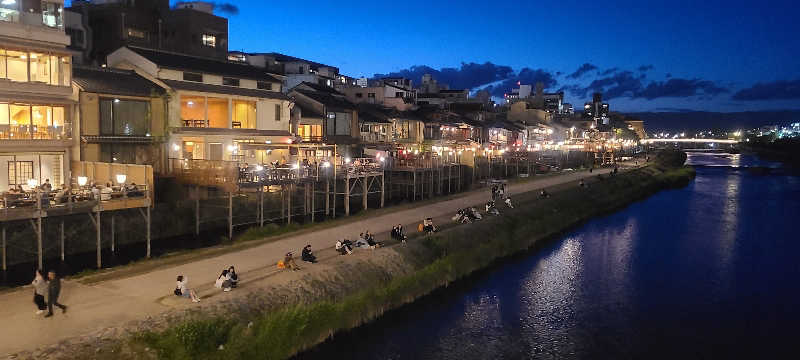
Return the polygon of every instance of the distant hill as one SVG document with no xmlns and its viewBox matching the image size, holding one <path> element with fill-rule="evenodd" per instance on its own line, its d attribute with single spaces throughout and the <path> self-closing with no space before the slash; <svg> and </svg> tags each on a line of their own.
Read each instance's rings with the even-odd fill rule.
<svg viewBox="0 0 800 360">
<path fill-rule="evenodd" d="M 800 122 L 800 110 L 782 110 L 778 111 L 738 112 L 726 113 L 693 111 L 671 112 L 640 112 L 626 113 L 624 114 L 644 120 L 646 131 L 693 131 L 709 129 L 716 129 L 729 130 L 754 128 L 766 125 L 779 125 L 794 122 Z"/>
</svg>

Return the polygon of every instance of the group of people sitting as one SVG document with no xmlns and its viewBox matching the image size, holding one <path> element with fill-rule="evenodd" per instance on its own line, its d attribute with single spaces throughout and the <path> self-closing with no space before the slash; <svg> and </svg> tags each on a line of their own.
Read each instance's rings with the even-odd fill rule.
<svg viewBox="0 0 800 360">
<path fill-rule="evenodd" d="M 403 229 L 402 224 L 398 224 L 398 225 L 393 227 L 391 231 L 391 238 L 398 241 L 401 241 L 401 243 L 406 243 L 407 238 L 408 238 L 404 233 Z"/>
<path fill-rule="evenodd" d="M 359 235 L 359 239 L 356 244 L 357 247 L 372 249 L 378 248 L 384 244 L 381 243 L 374 240 L 374 235 L 367 230 L 366 232 Z"/>
<path fill-rule="evenodd" d="M 353 253 L 353 244 L 350 240 L 346 239 L 341 239 L 343 240 L 337 240 L 336 244 L 335 245 L 335 250 L 341 255 L 348 255 Z"/>
<path fill-rule="evenodd" d="M 438 231 L 438 229 L 434 224 L 432 218 L 428 218 L 424 219 L 422 224 L 420 224 L 420 230 L 421 232 L 425 232 L 427 234 L 431 234 Z"/>
<path fill-rule="evenodd" d="M 233 266 L 231 266 L 227 269 L 224 269 L 218 277 L 215 282 L 215 287 L 221 289 L 225 292 L 231 291 L 232 288 L 236 288 L 238 284 L 239 279 L 237 275 Z"/>
<path fill-rule="evenodd" d="M 482 219 L 482 215 L 480 214 L 478 210 L 473 207 L 467 208 L 459 209 L 456 214 L 453 218 L 454 221 L 460 223 L 471 223 Z"/>
</svg>

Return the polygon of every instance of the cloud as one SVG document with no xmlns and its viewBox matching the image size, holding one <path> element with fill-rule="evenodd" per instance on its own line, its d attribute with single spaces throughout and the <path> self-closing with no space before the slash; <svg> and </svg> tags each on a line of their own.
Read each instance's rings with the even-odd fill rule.
<svg viewBox="0 0 800 360">
<path fill-rule="evenodd" d="M 576 71 L 571 74 L 567 75 L 567 78 L 576 79 L 577 79 L 589 72 L 598 69 L 598 67 L 592 64 L 588 63 L 585 63 L 579 67 Z"/>
<path fill-rule="evenodd" d="M 606 76 L 617 72 L 618 70 L 619 72 L 619 68 L 615 67 L 614 67 L 601 72 L 599 75 L 604 76 Z"/>
<path fill-rule="evenodd" d="M 517 87 L 517 83 L 534 85 L 538 83 L 542 83 L 545 89 L 552 88 L 558 84 L 554 74 L 542 69 L 533 69 L 525 67 L 518 73 L 506 79 L 499 84 L 487 87 L 487 88 L 493 96 L 501 97 L 505 94 L 510 92 L 511 89 Z"/>
<path fill-rule="evenodd" d="M 652 65 L 643 65 L 636 69 L 640 72 L 646 72 L 654 69 L 654 66 Z"/>
<path fill-rule="evenodd" d="M 748 101 L 776 100 L 787 100 L 800 99 L 800 80 L 780 80 L 780 81 L 761 83 L 757 83 L 750 87 L 737 91 L 732 97 L 733 100 Z"/>
<path fill-rule="evenodd" d="M 218 11 L 226 14 L 233 15 L 239 15 L 239 8 L 235 5 L 231 3 L 211 2 L 214 11 Z M 179 1 L 173 6 L 177 7 L 181 5 L 190 2 L 186 1 Z"/>
<path fill-rule="evenodd" d="M 430 74 L 440 83 L 449 85 L 452 89 L 470 89 L 490 83 L 507 79 L 514 75 L 514 71 L 510 66 L 498 65 L 488 62 L 483 64 L 471 63 L 462 63 L 460 68 L 443 68 L 439 70 L 423 65 L 419 65 L 398 71 L 385 74 L 375 74 L 373 78 L 394 77 L 405 77 L 413 80 L 414 84 L 420 84 L 423 74 Z"/>
<path fill-rule="evenodd" d="M 729 91 L 711 81 L 698 79 L 688 79 L 672 78 L 665 81 L 654 81 L 646 82 L 646 76 L 642 74 L 636 75 L 630 71 L 621 71 L 611 76 L 595 79 L 588 86 L 572 85 L 565 86 L 564 89 L 570 92 L 573 96 L 585 98 L 591 92 L 602 92 L 605 99 L 610 99 L 623 97 L 652 100 L 658 98 L 685 98 L 692 97 L 709 98 Z"/>
</svg>

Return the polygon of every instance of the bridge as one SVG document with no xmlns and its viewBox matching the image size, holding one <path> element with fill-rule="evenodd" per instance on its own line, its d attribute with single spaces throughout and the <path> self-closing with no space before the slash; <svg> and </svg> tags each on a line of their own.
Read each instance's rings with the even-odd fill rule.
<svg viewBox="0 0 800 360">
<path fill-rule="evenodd" d="M 706 144 L 736 144 L 740 141 L 728 139 L 721 139 L 689 138 L 678 138 L 674 139 L 666 138 L 649 138 L 640 140 L 641 144 L 668 143 L 683 143 Z"/>
</svg>

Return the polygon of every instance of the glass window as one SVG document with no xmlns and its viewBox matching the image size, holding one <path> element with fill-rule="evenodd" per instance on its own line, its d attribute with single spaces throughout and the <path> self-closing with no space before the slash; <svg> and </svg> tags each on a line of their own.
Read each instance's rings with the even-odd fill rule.
<svg viewBox="0 0 800 360">
<path fill-rule="evenodd" d="M 230 86 L 240 86 L 240 80 L 236 78 L 233 78 L 223 77 L 223 85 Z"/>
<path fill-rule="evenodd" d="M 9 110 L 9 105 L 4 103 L 0 103 L 0 139 L 8 139 L 11 137 L 10 134 L 11 129 L 10 125 Z"/>
<path fill-rule="evenodd" d="M 27 54 L 23 52 L 11 51 L 7 51 L 7 55 L 6 59 L 7 63 L 7 76 L 9 80 L 23 82 L 28 82 L 28 59 Z"/>
<path fill-rule="evenodd" d="M 213 98 L 209 97 L 207 100 L 208 114 L 208 126 L 212 128 L 229 128 L 228 100 L 223 98 Z"/>
<path fill-rule="evenodd" d="M 63 28 L 62 8 L 62 4 L 52 2 L 42 1 L 41 5 L 42 9 L 42 16 L 43 24 L 50 27 Z"/>
<path fill-rule="evenodd" d="M 268 82 L 263 82 L 259 81 L 258 83 L 257 81 L 257 87 L 258 89 L 267 90 L 273 90 L 272 85 L 272 83 Z"/>
<path fill-rule="evenodd" d="M 9 161 L 7 167 L 8 165 L 8 179 L 9 185 L 25 185 L 29 179 L 34 179 L 33 168 L 33 161 Z"/>
<path fill-rule="evenodd" d="M 205 98 L 197 96 L 185 96 L 181 95 L 181 119 L 183 123 L 182 126 L 189 127 L 207 127 L 205 120 L 206 120 L 206 112 Z"/>
<path fill-rule="evenodd" d="M 30 106 L 24 105 L 10 104 L 9 109 L 11 124 L 13 138 L 28 138 L 31 120 L 30 111 Z"/>
<path fill-rule="evenodd" d="M 215 47 L 216 47 L 216 37 L 215 35 L 207 34 L 203 34 L 202 37 L 202 43 L 204 46 Z"/>
<path fill-rule="evenodd" d="M 1 49 L 0 50 L 0 79 L 5 79 L 6 77 L 6 51 Z"/>
<path fill-rule="evenodd" d="M 41 82 L 49 84 L 51 83 L 50 73 L 51 69 L 50 64 L 50 56 L 45 54 L 35 53 L 30 53 L 30 82 Z"/>
<path fill-rule="evenodd" d="M 279 104 L 275 104 L 275 121 L 279 121 L 281 120 L 282 112 L 281 105 Z"/>
<path fill-rule="evenodd" d="M 50 84 L 53 85 L 60 85 L 61 80 L 60 75 L 60 58 L 57 56 L 50 56 L 49 59 L 51 75 L 51 79 Z"/>
<path fill-rule="evenodd" d="M 183 80 L 188 81 L 198 82 L 202 82 L 203 80 L 202 74 L 196 73 L 184 72 L 183 75 Z"/>
<path fill-rule="evenodd" d="M 146 37 L 146 33 L 142 30 L 132 28 L 128 28 L 127 30 L 127 34 L 129 38 L 141 39 L 145 39 Z"/>
<path fill-rule="evenodd" d="M 120 99 L 101 99 L 100 103 L 101 125 L 101 134 L 105 135 L 128 136 L 146 136 L 150 131 L 150 101 L 143 101 Z"/>
<path fill-rule="evenodd" d="M 0 21 L 19 22 L 19 1 L 0 1 Z"/>
<path fill-rule="evenodd" d="M 235 128 L 256 129 L 256 103 L 248 101 L 233 101 L 233 112 L 232 127 Z"/>
<path fill-rule="evenodd" d="M 70 56 L 61 56 L 60 77 L 60 81 L 57 85 L 66 86 L 71 86 L 71 73 L 72 69 L 71 64 L 71 60 Z"/>
<path fill-rule="evenodd" d="M 350 113 L 333 112 L 329 112 L 327 120 L 327 131 L 326 129 L 328 135 L 349 136 L 350 134 Z"/>
</svg>

